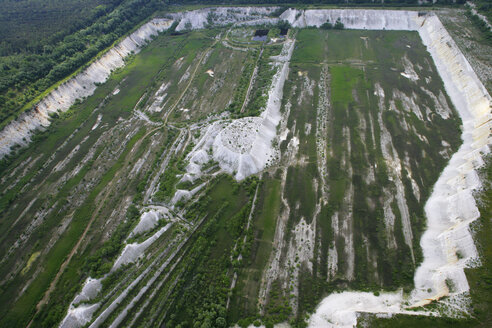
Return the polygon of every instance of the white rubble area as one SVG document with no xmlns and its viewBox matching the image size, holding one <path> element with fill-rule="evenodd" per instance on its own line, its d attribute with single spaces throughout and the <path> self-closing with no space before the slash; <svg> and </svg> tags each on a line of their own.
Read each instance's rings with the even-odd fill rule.
<svg viewBox="0 0 492 328">
<path fill-rule="evenodd" d="M 281 118 L 280 109 L 283 92 L 283 87 L 289 71 L 289 62 L 294 48 L 295 40 L 288 39 L 284 44 L 280 55 L 271 57 L 277 70 L 272 80 L 268 95 L 266 107 L 259 117 L 248 117 L 232 120 L 232 122 L 222 121 L 215 122 L 206 128 L 197 144 L 187 157 L 189 164 L 187 168 L 187 176 L 200 176 L 202 165 L 212 160 L 217 161 L 222 170 L 234 175 L 237 180 L 241 180 L 252 174 L 262 171 L 267 165 L 272 164 L 277 157 L 278 150 L 273 147 L 272 143 L 277 134 L 277 127 Z"/>
<path fill-rule="evenodd" d="M 112 48 L 83 71 L 62 84 L 52 91 L 44 98 L 32 109 L 27 111 L 20 115 L 18 119 L 8 124 L 4 129 L 0 131 L 0 160 L 11 151 L 11 147 L 17 145 L 26 146 L 30 141 L 31 135 L 35 130 L 45 128 L 50 124 L 49 114 L 67 110 L 74 104 L 75 100 L 84 98 L 92 95 L 96 88 L 96 84 L 105 82 L 112 72 L 117 68 L 124 66 L 124 58 L 131 53 L 138 53 L 141 47 L 147 43 L 153 36 L 167 29 L 171 26 L 172 22 L 168 19 L 156 18 L 145 24 Z"/>
<path fill-rule="evenodd" d="M 81 292 L 76 296 L 72 302 L 69 307 L 68 313 L 64 319 L 61 323 L 59 327 L 62 328 L 72 328 L 79 327 L 83 326 L 89 322 L 92 315 L 99 307 L 99 303 L 91 304 L 80 304 L 83 302 L 88 301 L 95 298 L 102 288 L 101 279 L 88 278 L 84 284 Z"/>
<path fill-rule="evenodd" d="M 373 293 L 363 292 L 345 292 L 332 294 L 325 298 L 318 307 L 316 312 L 311 317 L 309 323 L 309 327 L 342 327 L 346 328 L 353 327 L 357 324 L 357 312 L 367 312 L 383 314 L 399 313 L 403 313 L 411 315 L 426 314 L 428 313 L 413 311 L 402 311 L 401 306 L 401 301 L 403 297 L 402 291 L 391 293 L 385 293 L 377 297 Z"/>
<path fill-rule="evenodd" d="M 197 29 L 206 28 L 210 23 L 214 25 L 225 25 L 233 23 L 239 25 L 243 24 L 247 25 L 252 24 L 272 24 L 276 23 L 278 19 L 274 18 L 270 18 L 267 16 L 277 9 L 277 7 L 219 7 L 215 8 L 206 8 L 190 11 L 171 14 L 172 19 L 179 22 L 176 28 L 176 31 L 180 31 L 188 29 Z"/>
<path fill-rule="evenodd" d="M 287 264 L 280 273 L 280 277 L 285 281 L 283 287 L 284 290 L 290 290 L 290 295 L 296 295 L 288 301 L 294 313 L 298 310 L 299 284 L 300 265 L 303 264 L 311 273 L 313 269 L 314 247 L 314 242 L 316 239 L 316 219 L 320 211 L 320 207 L 318 203 L 312 222 L 308 225 L 303 216 L 301 219 L 292 231 L 292 236 L 287 249 Z"/>
<path fill-rule="evenodd" d="M 160 220 L 169 218 L 170 214 L 166 207 L 158 210 L 152 209 L 149 211 L 142 214 L 138 224 L 135 227 L 129 235 L 129 238 L 142 233 L 146 232 L 155 228 Z"/>
<path fill-rule="evenodd" d="M 391 30 L 417 30 L 433 59 L 446 89 L 463 122 L 463 144 L 453 156 L 434 187 L 433 192 L 425 207 L 427 217 L 428 227 L 421 240 L 424 259 L 414 278 L 416 288 L 411 294 L 409 301 L 413 306 L 420 306 L 447 295 L 454 300 L 464 298 L 469 288 L 463 269 L 478 262 L 478 255 L 469 228 L 469 223 L 478 218 L 479 214 L 472 193 L 480 187 L 480 182 L 475 170 L 483 164 L 482 156 L 490 151 L 491 135 L 491 98 L 471 67 L 436 15 L 432 12 L 421 16 L 415 11 L 369 10 L 296 10 L 290 9 L 281 14 L 281 19 L 288 20 L 294 27 L 319 26 L 327 21 L 334 22 L 339 18 L 346 28 L 352 29 Z M 405 312 L 403 295 L 399 294 L 382 293 L 379 297 L 360 292 L 345 292 L 328 296 L 320 305 L 309 321 L 310 327 L 352 327 L 356 324 L 357 312 L 394 313 Z M 454 285 L 453 292 L 448 289 L 446 279 Z M 455 254 L 459 251 L 461 259 Z"/>
</svg>

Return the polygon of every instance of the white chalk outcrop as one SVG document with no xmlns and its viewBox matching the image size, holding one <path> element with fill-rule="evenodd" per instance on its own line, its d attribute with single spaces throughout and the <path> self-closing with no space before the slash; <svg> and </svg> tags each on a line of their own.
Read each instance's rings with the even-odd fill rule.
<svg viewBox="0 0 492 328">
<path fill-rule="evenodd" d="M 95 298 L 102 289 L 101 279 L 88 278 L 85 283 L 83 287 L 81 292 L 76 296 L 70 305 L 68 313 L 60 325 L 60 328 L 72 328 L 79 327 L 83 326 L 89 322 L 92 315 L 99 307 L 99 303 L 91 304 L 82 304 Z"/>
<path fill-rule="evenodd" d="M 483 164 L 482 156 L 490 151 L 492 122 L 491 107 L 491 98 L 471 67 L 436 15 L 431 13 L 424 15 L 411 11 L 373 10 L 310 10 L 302 11 L 289 9 L 280 16 L 296 27 L 319 26 L 327 21 L 334 23 L 338 18 L 348 29 L 397 30 L 417 30 L 435 63 L 446 90 L 463 121 L 462 147 L 453 156 L 434 187 L 433 192 L 425 207 L 427 217 L 428 227 L 421 240 L 424 259 L 415 276 L 415 288 L 410 297 L 410 303 L 414 306 L 420 306 L 445 296 L 460 298 L 469 290 L 464 268 L 478 262 L 478 255 L 468 225 L 480 216 L 472 193 L 480 187 L 480 182 L 475 170 Z M 405 312 L 403 304 L 403 295 L 385 293 L 378 297 L 365 293 L 346 292 L 327 296 L 310 319 L 310 327 L 351 327 L 356 325 L 356 312 L 397 313 Z M 448 284 L 453 285 L 453 290 L 449 290 Z"/>
<path fill-rule="evenodd" d="M 236 180 L 241 180 L 252 174 L 258 173 L 275 160 L 277 155 L 272 143 L 277 134 L 277 126 L 281 118 L 280 107 L 283 94 L 283 87 L 288 74 L 290 60 L 295 44 L 295 40 L 287 40 L 284 44 L 280 55 L 272 58 L 277 69 L 272 81 L 265 110 L 261 113 L 260 117 L 247 117 L 234 120 L 230 123 L 222 122 L 217 122 L 208 127 L 200 140 L 187 158 L 189 162 L 187 169 L 188 175 L 199 175 L 204 164 L 211 160 L 217 161 L 221 169 L 235 176 Z"/>
<path fill-rule="evenodd" d="M 414 311 L 406 311 L 401 309 L 401 301 L 403 297 L 402 292 L 386 293 L 377 297 L 373 293 L 363 292 L 345 292 L 337 294 L 332 294 L 325 298 L 318 307 L 317 312 L 310 317 L 309 327 L 342 327 L 346 328 L 353 327 L 357 324 L 357 312 L 366 312 L 377 313 L 385 315 L 389 315 L 393 313 L 402 313 L 412 315 L 424 315 L 427 313 Z"/>
<path fill-rule="evenodd" d="M 454 154 L 435 185 L 433 192 L 425 207 L 428 227 L 421 240 L 421 244 L 424 254 L 424 261 L 418 269 L 415 278 L 415 289 L 412 296 L 417 305 L 426 304 L 429 300 L 452 294 L 458 294 L 468 291 L 469 287 L 463 269 L 474 262 L 478 256 L 468 225 L 480 216 L 472 193 L 481 186 L 476 171 L 483 163 L 482 155 L 490 151 L 492 120 L 491 107 L 492 99 L 459 49 L 436 16 L 431 14 L 418 30 L 423 42 L 433 58 L 446 90 L 463 121 L 462 147 Z M 453 290 L 449 291 L 446 282 L 452 280 Z"/>
<path fill-rule="evenodd" d="M 7 125 L 0 133 L 0 159 L 9 153 L 12 147 L 19 145 L 24 146 L 29 143 L 32 133 L 39 128 L 47 127 L 50 123 L 49 115 L 53 113 L 66 111 L 73 105 L 76 100 L 92 95 L 97 87 L 96 84 L 105 82 L 110 75 L 112 71 L 124 65 L 124 58 L 131 53 L 138 53 L 143 45 L 144 45 L 155 35 L 169 28 L 173 24 L 171 20 L 159 18 L 160 19 L 154 19 L 142 26 L 119 43 L 112 48 L 83 71 L 62 84 L 51 92 L 30 110 L 21 114 L 19 118 Z"/>
<path fill-rule="evenodd" d="M 414 11 L 384 10 L 345 9 L 321 10 L 307 10 L 287 9 L 279 18 L 286 20 L 293 26 L 301 28 L 311 26 L 319 27 L 324 23 L 329 22 L 333 24 L 339 19 L 344 24 L 345 28 L 352 29 L 387 30 L 416 30 L 416 20 L 418 13 Z"/>
<path fill-rule="evenodd" d="M 180 21 L 176 29 L 178 31 L 189 29 L 199 29 L 207 27 L 209 25 L 225 25 L 233 23 L 236 24 L 261 24 L 276 23 L 278 19 L 269 17 L 270 14 L 278 8 L 276 7 L 219 7 L 215 8 L 207 8 L 171 14 L 173 20 Z"/>
<path fill-rule="evenodd" d="M 145 241 L 141 243 L 134 243 L 126 245 L 124 249 L 121 254 L 115 262 L 111 270 L 114 271 L 118 269 L 123 265 L 133 263 L 140 257 L 144 254 L 145 250 L 165 232 L 169 229 L 173 222 L 170 222 Z"/>
</svg>

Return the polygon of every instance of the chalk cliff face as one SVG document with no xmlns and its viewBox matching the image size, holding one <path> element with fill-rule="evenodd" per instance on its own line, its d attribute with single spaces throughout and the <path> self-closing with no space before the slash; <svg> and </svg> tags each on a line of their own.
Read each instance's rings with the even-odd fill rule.
<svg viewBox="0 0 492 328">
<path fill-rule="evenodd" d="M 210 24 L 217 25 L 224 25 L 232 23 L 236 24 L 256 22 L 261 23 L 274 23 L 278 20 L 275 18 L 269 18 L 268 15 L 274 11 L 277 7 L 238 7 L 234 8 L 228 7 L 220 7 L 216 8 L 207 8 L 172 14 L 171 16 L 173 20 L 180 21 L 176 29 L 178 31 L 189 29 L 198 29 L 203 28 Z"/>
<path fill-rule="evenodd" d="M 47 127 L 50 123 L 49 118 L 49 114 L 59 111 L 65 111 L 78 99 L 92 95 L 96 88 L 95 84 L 104 82 L 109 76 L 112 71 L 124 65 L 124 58 L 132 52 L 137 53 L 144 44 L 154 35 L 170 27 L 173 21 L 166 19 L 153 19 L 131 34 L 94 62 L 89 67 L 79 74 L 64 83 L 50 93 L 39 103 L 33 109 L 21 114 L 19 118 L 8 125 L 0 133 L 0 159 L 9 153 L 12 147 L 16 145 L 26 146 L 30 141 L 30 138 L 34 130 L 43 127 Z"/>
<path fill-rule="evenodd" d="M 318 27 L 327 22 L 334 24 L 338 19 L 349 29 L 389 30 L 417 30 L 416 20 L 418 13 L 414 11 L 380 10 L 346 9 L 320 10 L 305 10 L 287 9 L 279 18 L 286 20 L 293 26 L 302 28 L 309 26 L 314 26 Z"/>
</svg>

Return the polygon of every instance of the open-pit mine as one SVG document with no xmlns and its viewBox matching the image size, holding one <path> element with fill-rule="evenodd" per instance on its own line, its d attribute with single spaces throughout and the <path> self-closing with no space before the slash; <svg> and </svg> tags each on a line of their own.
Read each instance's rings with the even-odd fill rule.
<svg viewBox="0 0 492 328">
<path fill-rule="evenodd" d="M 491 142 L 491 96 L 434 11 L 342 9 L 288 9 L 276 16 L 277 7 L 218 7 L 168 14 L 145 23 L 0 131 L 0 156 L 5 160 L 0 172 L 0 327 L 227 327 L 237 326 L 352 327 L 359 323 L 408 316 L 466 320 L 472 316 L 467 268 L 479 267 L 482 263 L 470 226 L 481 216 L 476 199 L 484 181 L 479 169 L 486 164 Z M 342 24 L 344 28 L 326 28 L 327 23 Z"/>
</svg>

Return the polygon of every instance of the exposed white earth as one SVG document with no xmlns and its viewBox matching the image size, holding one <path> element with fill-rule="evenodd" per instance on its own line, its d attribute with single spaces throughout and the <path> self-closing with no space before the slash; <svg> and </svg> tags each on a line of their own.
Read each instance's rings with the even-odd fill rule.
<svg viewBox="0 0 492 328">
<path fill-rule="evenodd" d="M 91 319 L 93 314 L 99 307 L 101 303 L 91 303 L 91 300 L 95 299 L 102 288 L 101 282 L 105 277 L 94 279 L 90 277 L 85 282 L 81 292 L 76 296 L 70 305 L 68 312 L 64 319 L 59 326 L 61 328 L 72 328 L 81 327 L 87 324 Z M 145 250 L 168 230 L 174 222 L 170 222 L 160 229 L 154 234 L 141 243 L 137 243 L 127 244 L 120 255 L 116 260 L 112 267 L 111 272 L 115 271 L 123 265 L 133 263 L 144 254 Z M 131 232 L 130 237 L 149 231 L 155 228 L 160 220 L 164 218 L 170 218 L 170 213 L 168 209 L 164 207 L 153 207 L 148 211 L 144 211 L 141 215 L 139 222 Z M 84 302 L 90 303 L 92 304 L 84 304 Z"/>
<path fill-rule="evenodd" d="M 233 175 L 237 180 L 241 180 L 248 176 L 259 172 L 276 160 L 278 154 L 272 143 L 277 133 L 277 126 L 281 118 L 280 109 L 284 83 L 289 71 L 289 63 L 295 44 L 295 40 L 287 40 L 284 44 L 280 55 L 273 57 L 274 65 L 277 70 L 272 80 L 268 95 L 266 107 L 259 117 L 247 117 L 234 120 L 229 123 L 222 121 L 216 122 L 206 128 L 201 139 L 187 157 L 189 164 L 187 168 L 188 175 L 200 176 L 202 165 L 212 160 L 217 161 L 221 169 Z"/>
</svg>

